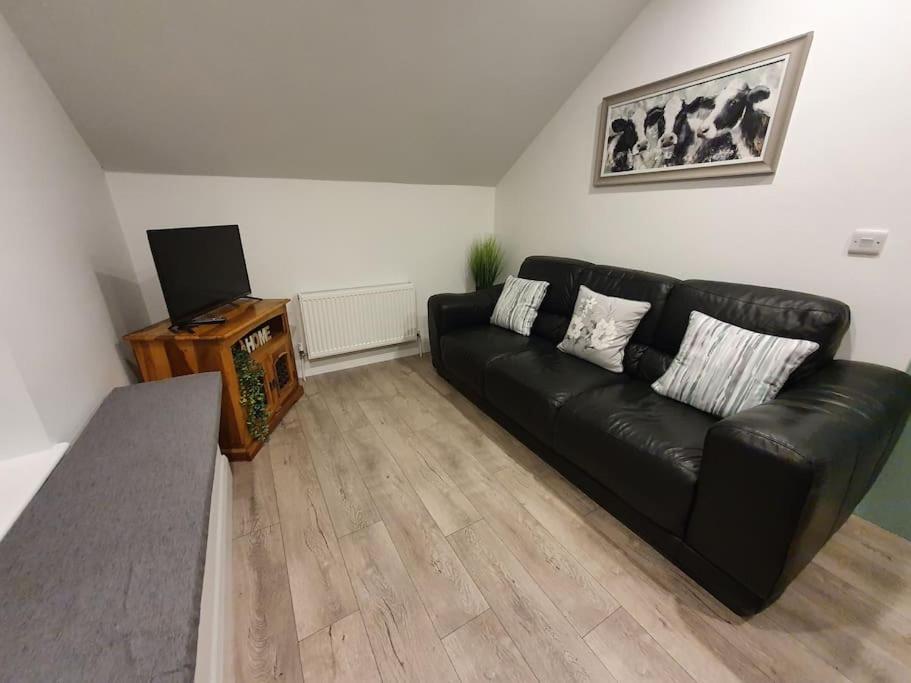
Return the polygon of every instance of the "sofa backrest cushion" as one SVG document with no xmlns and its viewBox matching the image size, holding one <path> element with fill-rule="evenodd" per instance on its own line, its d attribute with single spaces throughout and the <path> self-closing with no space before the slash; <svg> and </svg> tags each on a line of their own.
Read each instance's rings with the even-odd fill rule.
<svg viewBox="0 0 911 683">
<path fill-rule="evenodd" d="M 543 337 L 556 344 L 562 341 L 571 318 L 578 290 L 580 274 L 592 264 L 580 260 L 558 257 L 532 256 L 525 259 L 518 273 L 518 277 L 533 280 L 542 280 L 550 283 L 532 329 L 532 334 Z"/>
<path fill-rule="evenodd" d="M 518 273 L 519 277 L 550 282 L 549 286 L 532 329 L 532 334 L 546 339 L 556 345 L 564 338 L 571 317 L 580 284 L 605 295 L 650 302 L 652 307 L 637 329 L 625 353 L 624 364 L 626 372 L 652 383 L 666 371 L 677 352 L 687 326 L 690 312 L 696 310 L 722 321 L 760 333 L 816 341 L 820 348 L 805 360 L 790 377 L 789 384 L 813 373 L 832 359 L 850 323 L 850 309 L 846 304 L 829 298 L 798 292 L 749 285 L 699 280 L 680 281 L 666 276 L 614 267 L 595 265 L 585 261 L 560 257 L 532 256 L 525 259 Z"/>
<path fill-rule="evenodd" d="M 639 324 L 624 352 L 624 370 L 635 376 L 641 376 L 639 365 L 646 352 L 652 344 L 668 297 L 678 280 L 672 277 L 646 272 L 609 266 L 595 265 L 587 268 L 581 273 L 579 283 L 601 294 L 630 300 L 650 302 L 651 307 Z"/>
<path fill-rule="evenodd" d="M 809 356 L 791 375 L 791 382 L 813 373 L 832 359 L 850 322 L 850 308 L 842 302 L 806 293 L 740 284 L 698 280 L 687 280 L 676 285 L 670 293 L 652 342 L 653 348 L 642 361 L 648 379 L 656 373 L 662 374 L 678 351 L 689 321 L 691 311 L 696 310 L 727 323 L 763 334 L 814 341 L 819 344 L 818 350 Z"/>
</svg>

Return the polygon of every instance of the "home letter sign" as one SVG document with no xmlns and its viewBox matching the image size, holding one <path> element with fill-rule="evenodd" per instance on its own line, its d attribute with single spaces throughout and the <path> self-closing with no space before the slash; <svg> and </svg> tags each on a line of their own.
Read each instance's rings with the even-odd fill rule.
<svg viewBox="0 0 911 683">
<path fill-rule="evenodd" d="M 271 335 L 270 328 L 266 326 L 250 334 L 241 340 L 241 345 L 245 348 L 248 353 L 251 353 L 271 340 Z"/>
</svg>

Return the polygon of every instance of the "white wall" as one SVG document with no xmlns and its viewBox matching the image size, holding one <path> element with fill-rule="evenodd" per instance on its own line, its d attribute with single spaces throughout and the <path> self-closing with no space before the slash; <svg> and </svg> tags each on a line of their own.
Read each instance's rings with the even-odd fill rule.
<svg viewBox="0 0 911 683">
<path fill-rule="evenodd" d="M 37 410 L 31 400 L 30 395 L 14 358 L 4 341 L 0 338 L 0 374 L 3 389 L 0 393 L 0 433 L 3 437 L 0 441 L 0 461 L 44 450 L 52 445 Z"/>
<path fill-rule="evenodd" d="M 150 228 L 239 223 L 252 287 L 256 296 L 294 299 L 296 292 L 408 281 L 416 284 L 421 325 L 426 336 L 426 298 L 435 292 L 465 291 L 469 284 L 465 265 L 468 246 L 475 237 L 493 231 L 494 188 L 322 181 L 107 173 L 107 177 L 151 319 L 168 317 L 144 231 Z M 295 300 L 288 308 L 296 340 L 300 339 L 300 318 Z M 339 359 L 318 362 L 313 370 L 324 370 L 339 366 Z M 385 357 L 387 351 L 364 354 L 369 358 Z"/>
<path fill-rule="evenodd" d="M 780 0 L 749 2 L 725 0 L 653 0 L 630 26 L 497 186 L 495 231 L 504 241 L 515 269 L 523 256 L 535 253 L 563 255 L 679 276 L 735 281 L 808 291 L 847 301 L 853 310 L 853 325 L 840 354 L 905 369 L 911 356 L 911 267 L 911 228 L 908 211 L 910 139 L 902 130 L 903 113 L 911 110 L 911 91 L 901 86 L 909 81 L 911 3 L 884 0 L 862 3 Z M 656 184 L 592 190 L 591 173 L 598 108 L 602 97 L 809 31 L 816 32 L 776 176 L 748 179 Z M 848 235 L 858 227 L 885 227 L 891 231 L 882 257 L 872 259 L 846 256 Z"/>
<path fill-rule="evenodd" d="M 54 441 L 71 441 L 111 387 L 129 381 L 118 352 L 120 327 L 144 318 L 140 300 L 135 297 L 132 268 L 101 169 L 4 20 L 0 17 L 0 151 L 0 287 L 3 297 L 0 331 L 16 364 L 4 363 L 3 389 L 22 384 L 8 376 L 16 366 L 26 387 L 14 400 L 33 402 L 47 435 Z"/>
</svg>

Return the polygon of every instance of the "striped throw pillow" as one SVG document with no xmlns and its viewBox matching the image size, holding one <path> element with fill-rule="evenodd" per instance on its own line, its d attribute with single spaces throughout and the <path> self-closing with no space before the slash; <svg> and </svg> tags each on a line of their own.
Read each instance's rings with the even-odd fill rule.
<svg viewBox="0 0 911 683">
<path fill-rule="evenodd" d="M 651 386 L 656 392 L 704 411 L 723 417 L 748 409 L 773 399 L 791 374 L 807 357 L 818 349 L 819 345 L 813 341 L 785 338 L 753 332 L 715 319 L 697 311 L 692 311 L 679 351 L 668 370 Z"/>
<path fill-rule="evenodd" d="M 494 309 L 490 322 L 495 325 L 514 331 L 525 336 L 529 335 L 540 305 L 545 295 L 549 283 L 545 281 L 538 281 L 508 276 Z"/>
</svg>

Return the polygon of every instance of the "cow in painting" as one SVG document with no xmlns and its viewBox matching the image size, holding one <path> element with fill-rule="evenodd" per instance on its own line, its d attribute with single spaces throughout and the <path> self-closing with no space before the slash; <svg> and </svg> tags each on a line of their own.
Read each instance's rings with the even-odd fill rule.
<svg viewBox="0 0 911 683">
<path fill-rule="evenodd" d="M 605 169 L 613 173 L 633 170 L 633 153 L 638 141 L 638 136 L 635 123 L 629 118 L 615 118 L 611 124 L 611 132 L 608 141 Z"/>
<path fill-rule="evenodd" d="M 703 139 L 697 161 L 718 161 L 734 159 L 749 159 L 761 156 L 770 118 L 768 114 L 754 105 L 770 97 L 770 89 L 763 85 L 751 87 L 741 80 L 730 82 L 715 99 L 715 105 L 711 112 L 705 119 L 698 132 L 699 137 Z"/>
<path fill-rule="evenodd" d="M 713 108 L 714 100 L 709 97 L 699 96 L 688 102 L 677 95 L 672 95 L 662 109 L 663 126 L 667 130 L 661 137 L 659 142 L 661 150 L 661 166 L 676 166 L 692 163 L 699 143 L 696 132 L 702 125 L 701 117 Z"/>
</svg>

